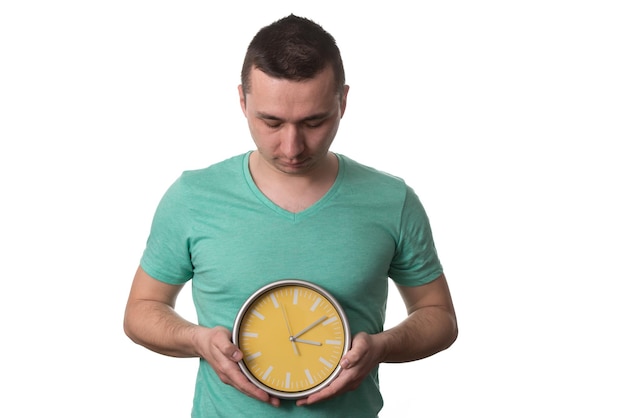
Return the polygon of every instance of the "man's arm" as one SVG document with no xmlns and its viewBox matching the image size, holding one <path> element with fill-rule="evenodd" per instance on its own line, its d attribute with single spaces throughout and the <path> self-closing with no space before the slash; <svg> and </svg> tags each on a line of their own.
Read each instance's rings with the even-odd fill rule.
<svg viewBox="0 0 626 418">
<path fill-rule="evenodd" d="M 161 354 L 177 357 L 200 357 L 206 360 L 216 372 L 223 382 L 232 386 L 249 396 L 278 406 L 278 399 L 272 398 L 265 392 L 255 386 L 243 375 L 237 363 L 242 357 L 242 353 L 231 341 L 231 331 L 223 327 L 209 328 L 194 324 L 181 317 L 175 310 L 176 299 L 182 287 L 164 283 L 148 275 L 140 266 L 135 275 L 128 300 L 124 317 L 124 330 L 128 337 L 136 343 Z"/>
<path fill-rule="evenodd" d="M 299 405 L 311 404 L 347 391 L 356 389 L 374 367 L 383 362 L 405 362 L 417 360 L 430 356 L 449 347 L 456 339 L 458 331 L 455 312 L 445 276 L 443 274 L 426 285 L 412 287 L 397 286 L 406 306 L 408 315 L 406 319 L 394 327 L 377 334 L 372 335 L 361 332 L 354 336 L 351 349 L 341 360 L 342 372 L 333 383 L 321 391 L 305 399 L 298 401 Z"/>
<path fill-rule="evenodd" d="M 378 344 L 383 345 L 383 353 L 382 362 L 402 362 L 418 360 L 432 355 L 449 347 L 456 339 L 458 332 L 456 317 L 451 296 L 445 276 L 443 274 L 435 280 L 425 285 L 412 287 L 398 286 L 399 291 L 406 306 L 408 317 L 398 325 L 376 336 L 379 340 Z"/>
<path fill-rule="evenodd" d="M 183 286 L 171 285 L 152 278 L 140 266 L 135 275 L 127 303 L 124 318 L 124 330 L 128 337 L 136 343 L 161 354 L 177 357 L 195 357 L 199 356 L 191 342 L 194 334 L 198 331 L 198 326 L 186 320 L 177 314 L 174 308 L 177 297 Z"/>
</svg>

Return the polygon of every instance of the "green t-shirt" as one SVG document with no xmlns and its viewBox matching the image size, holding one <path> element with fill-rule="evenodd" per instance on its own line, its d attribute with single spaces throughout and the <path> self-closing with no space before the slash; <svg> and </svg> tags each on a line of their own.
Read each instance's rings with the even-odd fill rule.
<svg viewBox="0 0 626 418">
<path fill-rule="evenodd" d="M 275 205 L 256 187 L 248 168 L 249 152 L 200 170 L 184 172 L 168 190 L 158 206 L 141 265 L 150 276 L 169 284 L 183 284 L 190 279 L 199 324 L 209 327 L 220 325 L 231 329 L 239 308 L 254 291 L 270 282 L 287 278 L 296 278 L 314 282 L 330 291 L 344 307 L 353 334 L 363 331 L 373 334 L 383 331 L 389 278 L 402 285 L 415 286 L 430 282 L 442 273 L 426 213 L 414 192 L 400 179 L 359 164 L 340 154 L 338 176 L 332 188 L 313 206 L 294 214 Z M 220 381 L 208 363 L 200 359 L 192 416 L 197 417 L 342 417 L 375 417 L 383 405 L 378 383 L 378 369 L 374 370 L 357 390 L 311 406 L 296 407 L 294 401 L 283 400 L 278 409 L 248 397 Z"/>
</svg>

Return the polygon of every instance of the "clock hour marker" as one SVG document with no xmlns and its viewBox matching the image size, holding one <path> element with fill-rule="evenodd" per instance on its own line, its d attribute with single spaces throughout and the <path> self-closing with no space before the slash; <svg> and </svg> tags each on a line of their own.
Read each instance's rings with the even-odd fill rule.
<svg viewBox="0 0 626 418">
<path fill-rule="evenodd" d="M 315 311 L 315 310 L 321 302 L 321 298 L 318 297 L 313 304 L 310 309 L 310 311 Z"/>
<path fill-rule="evenodd" d="M 334 316 L 327 319 L 327 320 L 322 323 L 325 326 L 331 323 L 336 321 L 338 317 Z"/>
<path fill-rule="evenodd" d="M 248 332 L 243 332 L 242 336 L 246 337 L 257 338 L 258 338 L 258 333 Z"/>
<path fill-rule="evenodd" d="M 290 388 L 290 372 L 287 372 L 286 375 L 285 384 L 285 388 Z"/>
<path fill-rule="evenodd" d="M 250 361 L 255 359 L 261 356 L 263 354 L 260 352 L 256 352 L 246 357 L 246 361 Z"/>
<path fill-rule="evenodd" d="M 314 382 L 313 378 L 309 370 L 307 369 L 305 369 L 305 373 L 308 381 L 309 381 L 310 384 L 313 384 Z"/>
<path fill-rule="evenodd" d="M 293 304 L 296 305 L 298 302 L 298 289 L 295 289 L 294 292 L 293 300 Z"/>
<path fill-rule="evenodd" d="M 254 310 L 252 311 L 253 315 L 254 315 L 260 319 L 263 320 L 265 319 L 264 315 L 263 315 L 259 312 L 256 310 Z"/>
<path fill-rule="evenodd" d="M 279 306 L 279 304 L 274 293 L 273 292 L 270 296 L 271 299 L 275 308 L 278 308 Z"/>
<path fill-rule="evenodd" d="M 342 345 L 342 341 L 338 340 L 326 340 L 325 343 L 329 345 Z"/>
<path fill-rule="evenodd" d="M 273 366 L 269 366 L 265 373 L 264 373 L 262 378 L 264 379 L 262 380 L 267 380 L 268 377 L 273 369 Z"/>
<path fill-rule="evenodd" d="M 333 368 L 333 364 L 332 364 L 328 361 L 322 357 L 321 358 L 320 356 L 319 361 L 327 367 L 329 368 Z"/>
</svg>

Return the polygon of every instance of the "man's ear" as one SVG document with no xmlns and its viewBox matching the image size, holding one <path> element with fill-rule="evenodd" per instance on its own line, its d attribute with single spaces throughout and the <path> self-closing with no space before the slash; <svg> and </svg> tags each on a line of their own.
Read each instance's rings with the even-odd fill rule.
<svg viewBox="0 0 626 418">
<path fill-rule="evenodd" d="M 240 104 L 241 108 L 245 116 L 246 110 L 246 99 L 244 90 L 242 85 L 240 85 L 239 84 L 238 89 Z"/>
<path fill-rule="evenodd" d="M 341 118 L 344 115 L 347 103 L 347 99 L 349 88 L 348 84 L 344 86 L 343 95 L 341 99 Z"/>
</svg>

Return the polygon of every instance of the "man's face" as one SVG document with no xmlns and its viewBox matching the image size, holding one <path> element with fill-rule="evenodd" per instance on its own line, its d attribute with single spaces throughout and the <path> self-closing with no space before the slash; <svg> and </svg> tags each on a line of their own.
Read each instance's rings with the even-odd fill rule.
<svg viewBox="0 0 626 418">
<path fill-rule="evenodd" d="M 311 80 L 295 81 L 272 78 L 256 68 L 252 70 L 250 76 L 250 91 L 245 95 L 240 85 L 239 90 L 241 107 L 247 119 L 251 134 L 262 160 L 272 168 L 282 173 L 294 175 L 302 175 L 311 174 L 326 161 L 327 153 L 336 134 L 345 109 L 348 88 L 346 85 L 342 98 L 337 94 L 332 69 L 330 65 Z"/>
</svg>

